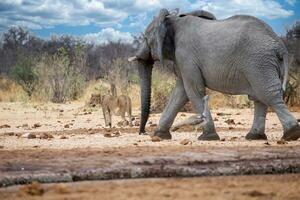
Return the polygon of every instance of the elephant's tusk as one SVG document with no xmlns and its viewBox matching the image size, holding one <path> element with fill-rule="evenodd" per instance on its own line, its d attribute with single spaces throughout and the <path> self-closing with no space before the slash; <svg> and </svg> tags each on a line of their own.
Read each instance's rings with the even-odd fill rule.
<svg viewBox="0 0 300 200">
<path fill-rule="evenodd" d="M 137 56 L 132 56 L 134 57 L 129 57 L 128 60 L 130 62 L 137 60 Z"/>
</svg>

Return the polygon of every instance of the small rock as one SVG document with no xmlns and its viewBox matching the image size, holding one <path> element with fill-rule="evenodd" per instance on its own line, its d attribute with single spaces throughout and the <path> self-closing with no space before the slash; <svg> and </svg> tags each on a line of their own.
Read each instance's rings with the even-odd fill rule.
<svg viewBox="0 0 300 200">
<path fill-rule="evenodd" d="M 180 143 L 181 145 L 185 145 L 192 144 L 192 143 L 193 142 L 188 139 L 183 139 Z"/>
<path fill-rule="evenodd" d="M 10 128 L 11 126 L 7 124 L 3 124 L 5 125 L 2 125 L 1 124 L 0 129 L 5 128 Z"/>
<path fill-rule="evenodd" d="M 216 118 L 214 118 L 213 121 L 220 121 Z"/>
<path fill-rule="evenodd" d="M 64 127 L 65 128 L 69 128 L 71 126 L 69 124 L 65 124 Z"/>
<path fill-rule="evenodd" d="M 41 127 L 41 124 L 39 123 L 35 123 L 32 127 L 32 128 L 36 128 Z"/>
<path fill-rule="evenodd" d="M 2 145 L 0 145 L 0 149 L 4 149 L 4 146 Z"/>
<path fill-rule="evenodd" d="M 137 146 L 139 144 L 137 143 L 133 143 L 133 145 Z"/>
<path fill-rule="evenodd" d="M 271 144 L 269 142 L 265 142 L 264 144 L 269 146 Z"/>
<path fill-rule="evenodd" d="M 113 136 L 109 133 L 105 133 L 104 136 L 104 137 L 108 137 L 109 138 Z"/>
<path fill-rule="evenodd" d="M 233 119 L 229 119 L 225 120 L 225 124 L 226 123 L 229 125 L 234 125 L 235 123 Z"/>
<path fill-rule="evenodd" d="M 150 125 L 154 123 L 151 121 L 148 122 L 149 126 Z"/>
<path fill-rule="evenodd" d="M 221 138 L 220 141 L 225 141 L 225 138 Z"/>
<path fill-rule="evenodd" d="M 21 136 L 22 138 L 35 139 L 36 137 L 37 136 L 33 133 L 26 133 Z"/>
<path fill-rule="evenodd" d="M 219 112 L 218 111 L 217 116 L 222 116 L 229 115 L 231 114 L 221 113 L 223 112 Z"/>
<path fill-rule="evenodd" d="M 53 135 L 52 135 L 49 133 L 43 133 L 38 137 L 41 139 L 50 139 L 54 138 Z"/>
<path fill-rule="evenodd" d="M 234 127 L 230 127 L 227 129 L 231 130 L 235 128 Z"/>
<path fill-rule="evenodd" d="M 121 133 L 120 131 L 117 131 L 112 133 L 112 137 L 118 137 L 122 134 Z"/>
<path fill-rule="evenodd" d="M 289 143 L 282 139 L 280 140 L 279 141 L 278 139 L 277 144 L 282 145 Z"/>
<path fill-rule="evenodd" d="M 61 138 L 59 139 L 67 139 L 69 138 L 63 135 L 59 137 Z"/>
<path fill-rule="evenodd" d="M 141 123 L 137 120 L 135 121 L 134 122 L 134 126 L 139 126 L 140 124 Z"/>
<path fill-rule="evenodd" d="M 15 133 L 13 132 L 7 132 L 2 135 L 6 136 L 15 136 Z"/>
<path fill-rule="evenodd" d="M 239 112 L 237 113 L 235 114 L 237 115 L 241 115 L 241 113 Z"/>
<path fill-rule="evenodd" d="M 184 117 L 187 115 L 183 113 L 182 112 L 181 116 Z"/>
<path fill-rule="evenodd" d="M 62 109 L 58 111 L 61 113 L 65 111 Z"/>
<path fill-rule="evenodd" d="M 151 141 L 154 142 L 159 142 L 163 140 L 161 138 L 157 136 L 153 136 L 152 138 L 151 136 Z"/>
<path fill-rule="evenodd" d="M 300 122 L 300 119 L 297 119 L 297 122 Z"/>
</svg>

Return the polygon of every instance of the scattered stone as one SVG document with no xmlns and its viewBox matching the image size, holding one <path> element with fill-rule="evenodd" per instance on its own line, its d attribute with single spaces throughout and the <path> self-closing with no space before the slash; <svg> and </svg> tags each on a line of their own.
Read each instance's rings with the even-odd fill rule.
<svg viewBox="0 0 300 200">
<path fill-rule="evenodd" d="M 62 109 L 58 111 L 61 113 L 65 111 Z"/>
<path fill-rule="evenodd" d="M 228 140 L 231 141 L 235 141 L 239 138 L 237 137 L 232 137 Z"/>
<path fill-rule="evenodd" d="M 41 139 L 50 139 L 54 138 L 53 135 L 52 135 L 49 133 L 43 133 L 38 137 Z"/>
<path fill-rule="evenodd" d="M 14 136 L 16 134 L 13 132 L 8 132 L 4 133 L 4 136 Z"/>
<path fill-rule="evenodd" d="M 225 138 L 221 138 L 220 141 L 225 141 Z"/>
<path fill-rule="evenodd" d="M 188 139 L 183 139 L 180 143 L 181 145 L 185 145 L 192 144 L 192 143 L 193 142 Z"/>
<path fill-rule="evenodd" d="M 139 144 L 137 143 L 133 143 L 133 145 L 137 146 Z"/>
<path fill-rule="evenodd" d="M 278 139 L 277 144 L 282 145 L 289 143 L 288 142 L 282 139 L 280 140 L 279 141 Z"/>
<path fill-rule="evenodd" d="M 5 125 L 2 125 L 1 124 L 0 129 L 5 128 L 11 128 L 11 126 L 7 124 L 3 124 Z"/>
<path fill-rule="evenodd" d="M 265 142 L 264 144 L 269 146 L 271 144 L 269 142 Z"/>
<path fill-rule="evenodd" d="M 231 130 L 235 128 L 230 126 L 228 129 Z"/>
<path fill-rule="evenodd" d="M 37 182 L 33 182 L 32 184 L 26 185 L 20 188 L 20 192 L 28 194 L 34 196 L 41 196 L 43 195 L 45 191 L 41 184 Z"/>
<path fill-rule="evenodd" d="M 70 128 L 70 125 L 69 124 L 65 124 L 64 127 L 65 128 Z"/>
<path fill-rule="evenodd" d="M 35 123 L 32 127 L 32 128 L 36 128 L 41 127 L 41 124 L 39 123 Z"/>
<path fill-rule="evenodd" d="M 38 145 L 34 145 L 33 148 L 40 148 L 40 146 Z"/>
<path fill-rule="evenodd" d="M 105 133 L 104 136 L 105 137 L 111 138 L 113 136 L 109 133 Z"/>
<path fill-rule="evenodd" d="M 217 116 L 220 116 L 231 115 L 231 114 L 224 113 L 220 112 L 219 113 L 218 111 Z"/>
<path fill-rule="evenodd" d="M 251 191 L 242 193 L 245 195 L 247 195 L 251 197 L 259 197 L 267 195 L 259 191 L 255 190 Z"/>
<path fill-rule="evenodd" d="M 157 136 L 153 136 L 152 138 L 151 136 L 151 141 L 154 142 L 159 142 L 163 140 L 161 138 Z"/>
<path fill-rule="evenodd" d="M 235 125 L 235 123 L 233 119 L 229 119 L 225 120 L 225 124 L 226 123 L 229 125 Z"/>
<path fill-rule="evenodd" d="M 33 133 L 26 133 L 21 136 L 22 138 L 35 139 L 36 137 L 37 136 Z"/>
<path fill-rule="evenodd" d="M 122 134 L 121 133 L 120 131 L 117 131 L 112 133 L 112 137 L 118 137 Z"/>
<path fill-rule="evenodd" d="M 135 126 L 139 126 L 140 124 L 141 123 L 137 120 L 135 120 L 133 125 Z"/>
</svg>

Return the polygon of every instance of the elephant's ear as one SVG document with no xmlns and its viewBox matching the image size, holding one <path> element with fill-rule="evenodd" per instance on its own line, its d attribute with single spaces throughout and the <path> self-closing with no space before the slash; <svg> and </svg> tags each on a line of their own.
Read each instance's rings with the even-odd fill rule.
<svg viewBox="0 0 300 200">
<path fill-rule="evenodd" d="M 156 27 L 157 29 L 156 33 L 157 49 L 158 56 L 161 63 L 163 64 L 164 60 L 163 55 L 163 46 L 164 40 L 166 36 L 167 31 L 166 22 L 165 24 L 166 16 L 170 15 L 167 9 L 161 9 L 161 10 L 157 19 L 157 23 Z"/>
<path fill-rule="evenodd" d="M 216 20 L 216 17 L 211 13 L 207 11 L 203 10 L 198 10 L 194 11 L 187 13 L 180 14 L 179 17 L 190 16 L 194 16 L 207 19 L 212 20 Z"/>
</svg>

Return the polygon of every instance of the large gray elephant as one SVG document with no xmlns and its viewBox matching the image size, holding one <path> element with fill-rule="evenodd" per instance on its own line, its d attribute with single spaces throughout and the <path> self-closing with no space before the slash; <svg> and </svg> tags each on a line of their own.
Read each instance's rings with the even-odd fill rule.
<svg viewBox="0 0 300 200">
<path fill-rule="evenodd" d="M 300 136 L 300 127 L 295 118 L 289 111 L 283 100 L 283 93 L 286 86 L 288 75 L 288 51 L 281 40 L 266 23 L 252 16 L 237 15 L 224 20 L 216 20 L 213 14 L 205 11 L 200 11 L 179 15 L 170 12 L 163 8 L 148 26 L 145 32 L 143 41 L 135 55 L 128 60 L 137 62 L 141 81 L 141 113 L 140 134 L 145 133 L 145 126 L 148 119 L 151 100 L 151 78 L 153 62 L 159 61 L 163 64 L 164 60 L 174 60 L 177 79 L 176 86 L 170 97 L 169 101 L 161 116 L 158 127 L 154 134 L 163 139 L 171 139 L 170 128 L 179 110 L 190 100 L 197 113 L 202 114 L 204 109 L 202 99 L 205 95 L 206 88 L 233 95 L 242 94 L 248 95 L 250 99 L 254 101 L 254 119 L 252 127 L 245 139 L 267 139 L 265 132 L 265 123 L 268 106 L 272 108 L 279 118 L 284 130 L 282 139 L 289 140 L 297 140 Z M 197 139 L 202 140 L 219 140 L 210 112 L 208 110 L 208 122 L 203 128 L 203 134 Z"/>
</svg>

